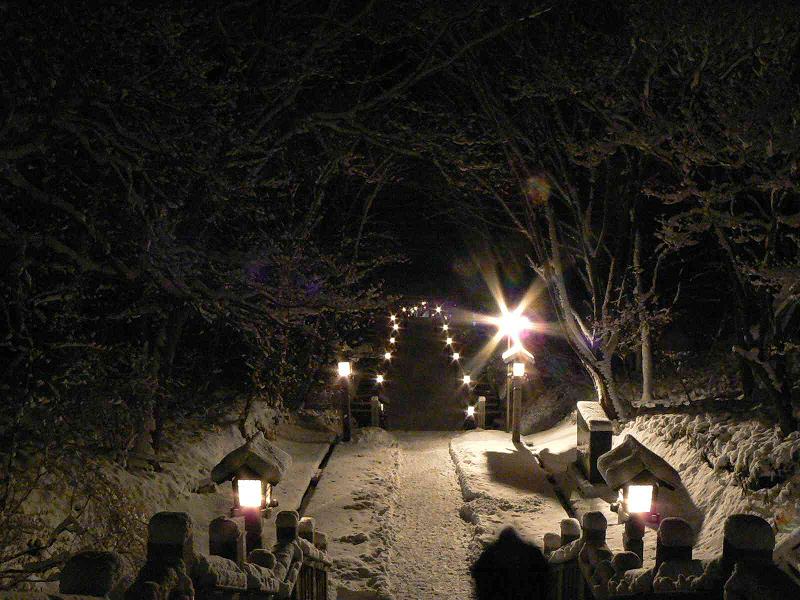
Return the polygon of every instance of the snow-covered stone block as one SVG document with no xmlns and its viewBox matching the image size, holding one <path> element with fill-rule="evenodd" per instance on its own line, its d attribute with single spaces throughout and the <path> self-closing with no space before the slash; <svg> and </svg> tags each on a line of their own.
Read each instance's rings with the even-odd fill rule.
<svg viewBox="0 0 800 600">
<path fill-rule="evenodd" d="M 149 561 L 172 565 L 177 565 L 178 561 L 182 561 L 186 568 L 190 568 L 194 558 L 193 525 L 191 517 L 185 512 L 158 512 L 149 520 L 148 531 L 147 556 Z"/>
<path fill-rule="evenodd" d="M 293 541 L 298 535 L 300 518 L 297 511 L 280 511 L 275 519 L 276 537 L 279 543 L 287 543 Z"/>
<path fill-rule="evenodd" d="M 775 535 L 770 525 L 762 518 L 755 515 L 741 514 L 737 514 L 727 517 L 724 526 L 724 544 L 741 550 L 762 551 L 768 551 L 771 555 L 775 546 Z"/>
<path fill-rule="evenodd" d="M 545 555 L 549 556 L 553 552 L 561 547 L 561 535 L 554 533 L 546 533 L 543 537 L 543 551 Z"/>
<path fill-rule="evenodd" d="M 613 489 L 619 489 L 643 474 L 650 474 L 673 490 L 681 486 L 680 476 L 671 465 L 657 454 L 647 448 L 631 435 L 627 433 L 623 442 L 600 457 L 597 464 L 599 470 L 606 483 Z"/>
<path fill-rule="evenodd" d="M 662 520 L 657 533 L 656 556 L 655 560 L 657 569 L 665 561 L 688 561 L 692 559 L 692 549 L 695 538 L 694 532 L 689 524 L 683 519 L 676 517 L 670 517 Z"/>
<path fill-rule="evenodd" d="M 607 520 L 604 514 L 599 511 L 590 511 L 583 514 L 582 522 L 583 538 L 587 541 L 591 541 L 596 543 L 605 541 L 607 526 Z"/>
<path fill-rule="evenodd" d="M 580 522 L 574 518 L 568 518 L 566 519 L 562 519 L 560 523 L 560 535 L 562 542 L 562 546 L 580 538 L 582 533 Z"/>
<path fill-rule="evenodd" d="M 199 589 L 209 589 L 217 587 L 226 587 L 244 591 L 247 590 L 247 576 L 237 563 L 220 556 L 211 556 L 199 555 L 192 569 L 192 578 Z"/>
<path fill-rule="evenodd" d="M 65 564 L 60 574 L 59 581 L 59 591 L 64 594 L 81 594 L 91 596 L 105 596 L 111 591 L 121 576 L 122 566 L 120 556 L 113 552 L 85 551 L 72 556 Z"/>
<path fill-rule="evenodd" d="M 298 525 L 298 536 L 312 543 L 314 538 L 315 524 L 313 517 L 306 517 L 308 516 L 300 518 Z"/>
<path fill-rule="evenodd" d="M 243 445 L 229 453 L 212 469 L 211 480 L 218 484 L 230 480 L 245 469 L 253 473 L 262 480 L 274 485 L 281 481 L 291 465 L 291 456 L 265 438 L 262 432 L 258 433 Z"/>
<path fill-rule="evenodd" d="M 223 557 L 239 564 L 243 563 L 246 553 L 246 539 L 242 519 L 236 520 L 221 516 L 212 520 L 209 526 L 209 551 L 211 555 Z"/>
<path fill-rule="evenodd" d="M 686 546 L 690 547 L 694 544 L 695 538 L 695 534 L 688 522 L 681 518 L 677 517 L 669 517 L 663 519 L 660 524 L 657 535 L 658 542 L 667 547 L 675 547 Z"/>
<path fill-rule="evenodd" d="M 583 420 L 589 431 L 613 431 L 613 424 L 606 414 L 600 403 L 592 401 L 579 401 L 577 404 L 577 413 Z"/>
<path fill-rule="evenodd" d="M 599 457 L 610 450 L 612 445 L 612 424 L 598 402 L 583 402 L 578 402 L 577 421 L 577 463 L 590 483 L 603 483 L 602 477 L 598 469 L 597 464 Z"/>
</svg>

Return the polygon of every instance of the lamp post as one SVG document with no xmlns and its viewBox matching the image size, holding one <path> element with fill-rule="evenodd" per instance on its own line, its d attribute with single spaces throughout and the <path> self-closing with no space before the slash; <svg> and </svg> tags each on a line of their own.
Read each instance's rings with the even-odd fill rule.
<svg viewBox="0 0 800 600">
<path fill-rule="evenodd" d="M 518 362 L 525 360 L 532 360 L 532 355 L 525 350 L 522 344 L 521 337 L 522 333 L 533 328 L 533 323 L 521 313 L 525 305 L 521 305 L 512 311 L 508 310 L 503 302 L 501 308 L 501 315 L 489 318 L 489 322 L 498 327 L 500 337 L 507 337 L 507 349 L 503 354 L 503 358 L 507 365 L 506 410 L 505 430 L 509 431 L 514 429 L 513 407 L 514 403 L 513 398 L 515 391 L 514 375 L 512 371 L 513 356 L 521 351 L 524 355 Z M 515 434 L 515 438 L 520 437 Z"/>
<path fill-rule="evenodd" d="M 343 387 L 344 399 L 343 430 L 343 441 L 350 442 L 352 435 L 352 413 L 351 402 L 350 379 L 352 372 L 351 363 L 348 361 L 342 361 L 338 363 L 338 375 Z"/>
<path fill-rule="evenodd" d="M 532 363 L 534 358 L 532 354 L 525 349 L 521 344 L 516 344 L 503 353 L 503 359 L 508 366 L 508 371 L 511 381 L 512 400 L 510 413 L 511 415 L 511 423 L 512 441 L 518 444 L 521 440 L 521 415 L 522 393 L 522 386 L 526 371 L 525 366 L 526 362 Z"/>
</svg>

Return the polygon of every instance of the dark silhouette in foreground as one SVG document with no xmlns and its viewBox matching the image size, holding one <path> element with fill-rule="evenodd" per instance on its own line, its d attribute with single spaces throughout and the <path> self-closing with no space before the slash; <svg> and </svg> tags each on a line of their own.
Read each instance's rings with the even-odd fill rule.
<svg viewBox="0 0 800 600">
<path fill-rule="evenodd" d="M 544 600 L 547 596 L 547 561 L 542 552 L 537 546 L 522 539 L 512 527 L 507 527 L 501 532 L 496 540 L 486 547 L 471 569 L 471 573 L 474 580 L 478 600 Z"/>
</svg>

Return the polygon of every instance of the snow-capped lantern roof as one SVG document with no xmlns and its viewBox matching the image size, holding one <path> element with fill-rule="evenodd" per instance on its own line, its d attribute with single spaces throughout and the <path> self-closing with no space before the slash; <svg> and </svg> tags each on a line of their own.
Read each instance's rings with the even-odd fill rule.
<svg viewBox="0 0 800 600">
<path fill-rule="evenodd" d="M 662 458 L 647 448 L 631 435 L 627 434 L 621 444 L 599 457 L 597 464 L 598 470 L 611 489 L 619 489 L 629 483 L 640 481 L 649 477 L 658 481 L 660 485 L 673 489 L 680 487 L 681 481 L 678 472 Z"/>
<path fill-rule="evenodd" d="M 283 478 L 291 464 L 291 456 L 273 444 L 264 437 L 262 431 L 257 434 L 243 445 L 228 454 L 212 469 L 211 478 L 213 482 L 219 484 L 243 475 L 254 477 L 274 485 L 280 482 Z"/>
</svg>

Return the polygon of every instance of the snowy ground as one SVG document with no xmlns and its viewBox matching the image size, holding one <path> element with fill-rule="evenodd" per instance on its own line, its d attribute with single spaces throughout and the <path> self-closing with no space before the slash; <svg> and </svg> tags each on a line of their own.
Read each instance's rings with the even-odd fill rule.
<svg viewBox="0 0 800 600">
<path fill-rule="evenodd" d="M 334 563 L 330 588 L 333 597 L 343 599 L 392 599 L 389 569 L 395 534 L 394 511 L 398 501 L 398 481 L 400 450 L 394 436 L 379 429 L 370 428 L 356 431 L 352 442 L 337 444 L 306 510 L 306 515 L 314 517 L 317 529 L 328 535 L 328 552 Z"/>
<path fill-rule="evenodd" d="M 457 470 L 465 502 L 461 514 L 475 525 L 473 553 L 479 552 L 482 547 L 494 539 L 501 529 L 508 525 L 514 526 L 522 536 L 541 546 L 544 533 L 558 531 L 560 521 L 568 516 L 559 500 L 553 487 L 547 479 L 547 474 L 526 444 L 514 445 L 509 433 L 493 430 L 477 430 L 461 434 L 451 440 L 450 451 Z"/>
<path fill-rule="evenodd" d="M 394 511 L 393 524 L 397 531 L 392 555 L 391 579 L 395 597 L 399 599 L 425 598 L 430 599 L 472 598 L 472 584 L 468 570 L 470 563 L 468 553 L 473 527 L 458 517 L 462 502 L 461 490 L 447 450 L 453 432 L 398 433 L 401 451 L 398 501 Z"/>
</svg>

